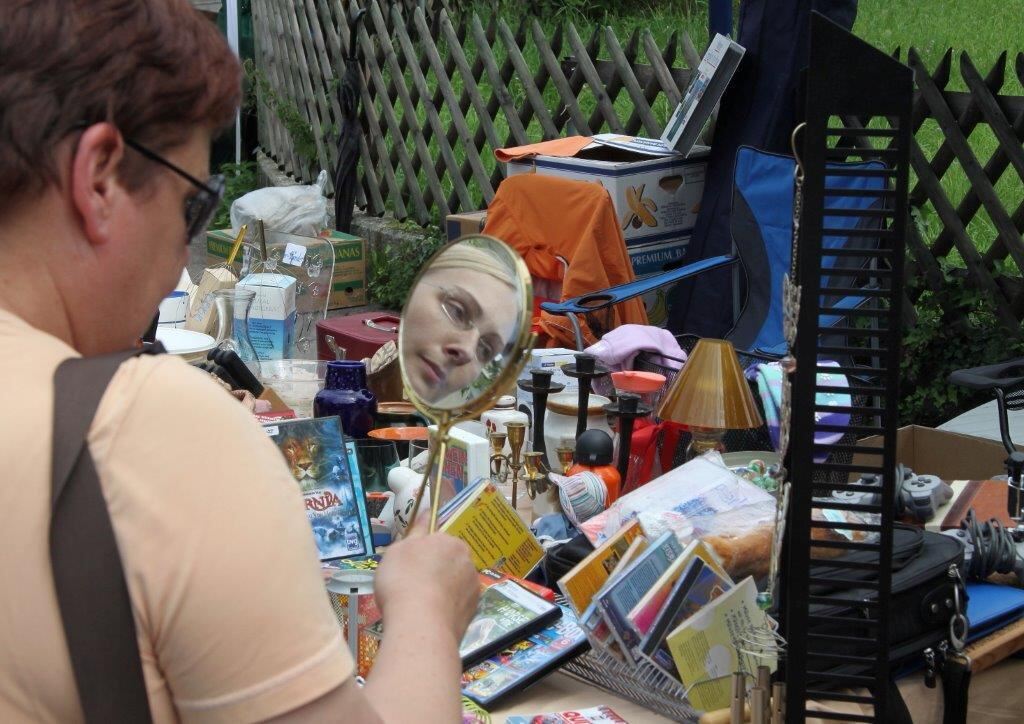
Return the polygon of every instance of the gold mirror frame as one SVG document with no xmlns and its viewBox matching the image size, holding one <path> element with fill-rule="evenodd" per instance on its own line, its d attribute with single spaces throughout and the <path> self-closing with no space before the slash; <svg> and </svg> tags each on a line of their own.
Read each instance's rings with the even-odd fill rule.
<svg viewBox="0 0 1024 724">
<path fill-rule="evenodd" d="M 447 409 L 434 406 L 422 398 L 410 384 L 403 354 L 403 324 L 399 324 L 398 357 L 405 395 L 420 413 L 437 426 L 437 432 L 433 439 L 423 478 L 415 499 L 406 531 L 411 530 L 416 521 L 425 488 L 430 484 L 431 496 L 429 532 L 434 533 L 437 527 L 443 466 L 436 464 L 446 456 L 450 429 L 457 422 L 475 417 L 491 407 L 506 387 L 517 379 L 536 341 L 536 335 L 531 331 L 533 302 L 532 280 L 525 262 L 518 252 L 500 239 L 482 234 L 464 235 L 446 244 L 436 252 L 416 275 L 401 316 L 404 321 L 415 289 L 437 259 L 447 251 L 458 244 L 476 239 L 495 242 L 507 248 L 514 261 L 520 296 L 522 317 L 508 356 L 508 363 L 499 375 L 476 398 L 460 408 Z M 435 468 L 437 472 L 431 482 L 430 477 Z"/>
</svg>

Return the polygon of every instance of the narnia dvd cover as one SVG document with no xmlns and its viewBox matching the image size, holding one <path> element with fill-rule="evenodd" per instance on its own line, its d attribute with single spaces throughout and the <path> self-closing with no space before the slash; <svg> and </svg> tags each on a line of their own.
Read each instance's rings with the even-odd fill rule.
<svg viewBox="0 0 1024 724">
<path fill-rule="evenodd" d="M 268 435 L 280 449 L 302 493 L 306 511 L 320 554 L 320 560 L 324 561 L 373 554 L 372 538 L 364 497 L 357 470 L 353 472 L 338 416 L 283 421 L 264 425 Z"/>
</svg>

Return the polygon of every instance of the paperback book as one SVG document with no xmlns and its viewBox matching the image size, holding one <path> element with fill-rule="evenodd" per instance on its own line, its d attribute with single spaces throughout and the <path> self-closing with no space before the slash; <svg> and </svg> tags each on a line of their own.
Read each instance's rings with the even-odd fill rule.
<svg viewBox="0 0 1024 724">
<path fill-rule="evenodd" d="M 575 615 L 568 607 L 561 607 L 561 618 L 529 636 L 517 641 L 477 664 L 464 670 L 462 678 L 462 694 L 486 708 L 490 708 L 510 693 L 519 691 L 588 650 L 587 639 L 579 625 Z"/>
<path fill-rule="evenodd" d="M 626 618 L 632 627 L 642 636 L 647 635 L 664 607 L 675 584 L 694 558 L 698 557 L 716 573 L 731 584 L 731 580 L 720 564 L 715 554 L 701 540 L 694 540 L 684 549 L 683 554 L 676 559 L 659 579 L 629 613 Z"/>
<path fill-rule="evenodd" d="M 544 550 L 528 527 L 493 483 L 486 482 L 475 487 L 462 503 L 441 525 L 440 530 L 463 540 L 469 545 L 474 563 L 478 570 L 488 568 L 522 578 L 526 577 L 543 559 Z"/>
<path fill-rule="evenodd" d="M 476 613 L 460 644 L 459 651 L 464 669 L 525 638 L 557 620 L 561 615 L 560 607 L 534 594 L 507 578 L 492 571 L 479 572 L 482 590 Z"/>
<path fill-rule="evenodd" d="M 373 554 L 372 534 L 366 510 L 364 494 L 357 474 L 353 475 L 339 417 L 324 417 L 281 421 L 263 426 L 269 437 L 278 445 L 303 495 L 306 511 L 322 561 Z"/>
<path fill-rule="evenodd" d="M 778 662 L 773 658 L 751 656 L 740 651 L 742 645 L 739 638 L 745 630 L 771 628 L 771 620 L 756 604 L 756 588 L 752 578 L 748 577 L 686 619 L 668 635 L 668 644 L 682 685 L 690 687 L 688 698 L 695 708 L 708 711 L 728 707 L 730 700 L 730 673 L 737 671 L 756 671 L 758 665 L 764 665 L 774 672 Z"/>
</svg>

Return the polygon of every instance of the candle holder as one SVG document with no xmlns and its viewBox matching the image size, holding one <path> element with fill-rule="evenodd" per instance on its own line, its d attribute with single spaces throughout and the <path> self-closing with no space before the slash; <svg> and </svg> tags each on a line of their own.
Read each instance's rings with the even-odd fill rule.
<svg viewBox="0 0 1024 724">
<path fill-rule="evenodd" d="M 504 448 L 507 438 L 507 432 L 490 432 L 489 437 L 491 454 L 490 459 L 490 474 L 493 479 L 502 484 L 507 481 L 509 473 L 508 460 L 508 456 L 504 454 Z"/>
<path fill-rule="evenodd" d="M 537 495 L 545 495 L 550 488 L 551 484 L 547 476 L 548 471 L 545 468 L 540 452 L 527 452 L 524 456 L 524 464 L 525 470 L 524 479 L 526 484 L 528 496 L 532 499 L 536 499 Z"/>
<path fill-rule="evenodd" d="M 574 462 L 574 447 L 561 446 L 556 449 L 557 458 L 561 467 L 561 473 L 564 475 L 568 474 L 568 471 L 572 466 Z"/>
<path fill-rule="evenodd" d="M 610 374 L 609 369 L 597 363 L 597 358 L 591 354 L 579 353 L 575 355 L 576 363 L 563 366 L 562 370 L 567 376 L 575 378 L 579 381 L 578 411 L 576 436 L 579 437 L 587 428 L 587 415 L 590 392 L 592 387 L 592 380 Z"/>
<path fill-rule="evenodd" d="M 541 459 L 547 466 L 546 447 L 544 439 L 544 420 L 546 412 L 548 395 L 560 392 L 564 389 L 564 385 L 560 383 L 552 383 L 553 370 L 541 369 L 532 369 L 531 374 L 531 380 L 522 380 L 518 382 L 519 389 L 532 394 L 533 404 L 533 451 L 541 452 Z"/>
<path fill-rule="evenodd" d="M 512 475 L 512 491 L 513 507 L 518 508 L 518 483 L 523 465 L 522 451 L 525 440 L 526 423 L 518 422 L 508 422 L 506 426 L 506 433 L 511 453 L 507 457 L 507 463 Z"/>
<path fill-rule="evenodd" d="M 617 425 L 619 436 L 619 451 L 617 468 L 624 485 L 627 480 L 627 475 L 631 445 L 631 440 L 635 419 L 639 417 L 645 417 L 652 412 L 652 408 L 642 403 L 638 394 L 625 392 L 619 394 L 617 401 L 603 407 L 607 414 L 617 417 Z"/>
</svg>

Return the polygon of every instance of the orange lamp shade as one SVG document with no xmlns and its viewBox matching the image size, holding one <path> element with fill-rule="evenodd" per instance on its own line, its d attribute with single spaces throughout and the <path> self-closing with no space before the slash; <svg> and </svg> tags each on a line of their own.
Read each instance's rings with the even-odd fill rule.
<svg viewBox="0 0 1024 724">
<path fill-rule="evenodd" d="M 657 414 L 662 419 L 693 427 L 721 429 L 745 429 L 761 427 L 763 421 L 732 344 L 724 340 L 700 339 L 663 399 Z"/>
</svg>

